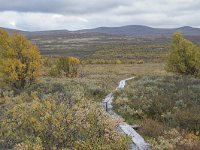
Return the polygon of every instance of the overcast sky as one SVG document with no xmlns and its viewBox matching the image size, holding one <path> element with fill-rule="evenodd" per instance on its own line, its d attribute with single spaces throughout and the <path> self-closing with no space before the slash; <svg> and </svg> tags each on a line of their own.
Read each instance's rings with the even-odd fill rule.
<svg viewBox="0 0 200 150">
<path fill-rule="evenodd" d="M 0 26 L 10 28 L 33 31 L 43 30 L 62 29 L 74 30 L 86 28 L 92 28 L 102 26 L 112 26 L 135 25 L 145 25 L 153 27 L 174 27 L 187 26 L 200 27 L 200 0 L 0 0 Z"/>
</svg>

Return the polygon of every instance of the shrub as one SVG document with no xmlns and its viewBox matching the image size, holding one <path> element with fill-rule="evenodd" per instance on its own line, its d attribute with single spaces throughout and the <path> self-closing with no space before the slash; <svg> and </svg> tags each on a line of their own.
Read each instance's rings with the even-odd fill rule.
<svg viewBox="0 0 200 150">
<path fill-rule="evenodd" d="M 118 59 L 114 62 L 117 64 L 122 64 L 122 61 Z"/>
<path fill-rule="evenodd" d="M 76 77 L 78 74 L 78 68 L 80 64 L 80 60 L 78 58 L 72 57 L 61 57 L 57 59 L 54 66 L 52 66 L 51 70 L 50 68 L 49 75 L 52 76 L 59 76 L 72 77 Z"/>
<path fill-rule="evenodd" d="M 141 134 L 148 137 L 155 138 L 159 136 L 163 135 L 163 133 L 166 128 L 166 126 L 163 126 L 165 125 L 161 123 L 152 119 L 143 119 L 137 123 L 141 126 L 140 132 Z"/>
<path fill-rule="evenodd" d="M 144 60 L 140 60 L 136 62 L 138 63 L 136 64 L 144 64 Z"/>
<path fill-rule="evenodd" d="M 199 131 L 200 133 L 200 120 L 199 113 L 200 115 L 200 110 L 198 106 L 192 106 L 188 107 L 180 109 L 176 109 L 176 110 L 171 116 L 172 121 L 173 121 L 172 123 L 178 126 L 183 129 L 185 129 L 191 131 L 195 134 L 200 134 Z"/>
<path fill-rule="evenodd" d="M 102 99 L 106 94 L 106 92 L 104 88 L 99 86 L 92 85 L 84 88 L 86 89 L 85 94 L 85 95 L 89 96 L 91 98 L 95 99 L 95 101 L 101 101 Z"/>
<path fill-rule="evenodd" d="M 84 101 L 73 105 L 68 105 L 68 103 L 58 102 L 51 98 L 41 100 L 35 95 L 32 96 L 33 100 L 28 102 L 28 101 L 19 102 L 14 106 L 6 112 L 5 116 L 1 118 L 0 131 L 0 149 L 14 148 L 19 149 L 53 149 L 96 149 L 98 150 L 103 149 L 107 150 L 114 149 L 127 149 L 130 142 L 130 140 L 116 131 L 116 123 L 107 116 L 103 110 L 93 103 Z"/>
<path fill-rule="evenodd" d="M 0 30 L 0 76 L 2 79 L 2 81 L 14 88 L 19 89 L 23 89 L 25 86 L 30 85 L 36 81 L 36 80 L 41 74 L 40 69 L 41 71 L 41 56 L 37 47 L 30 42 L 27 38 L 20 34 L 17 34 L 9 35 L 6 31 Z"/>
<path fill-rule="evenodd" d="M 55 60 L 51 57 L 49 57 L 45 56 L 44 58 L 43 56 L 43 61 L 44 67 L 51 67 L 53 65 L 54 61 L 52 60 Z"/>
<path fill-rule="evenodd" d="M 156 138 L 152 138 L 148 139 L 148 143 L 150 144 L 151 149 L 156 150 L 198 150 L 194 148 L 198 148 L 199 144 L 200 144 L 199 139 L 198 137 L 192 134 L 182 133 L 175 129 L 169 129 L 171 130 L 166 130 L 162 135 Z"/>
<path fill-rule="evenodd" d="M 180 76 L 165 76 L 161 77 L 151 76 L 146 76 L 141 78 L 136 79 L 131 83 L 128 84 L 125 89 L 117 98 L 114 102 L 114 109 L 122 115 L 126 119 L 132 123 L 136 119 L 149 118 L 163 123 L 170 127 L 175 127 L 183 129 L 194 133 L 198 135 L 200 132 L 199 124 L 200 116 L 199 117 L 200 109 L 200 98 L 199 100 L 200 94 L 199 92 L 200 88 L 200 80 L 192 77 Z"/>
<path fill-rule="evenodd" d="M 52 77 L 61 77 L 62 75 L 61 74 L 56 67 L 56 65 L 52 65 L 50 69 L 48 71 L 48 75 Z"/>
<path fill-rule="evenodd" d="M 191 42 L 188 40 L 184 39 L 180 33 L 175 33 L 172 38 L 171 51 L 171 52 L 168 58 L 168 62 L 166 68 L 167 71 L 171 72 L 178 73 L 186 75 L 191 75 L 198 76 L 200 72 L 200 48 L 199 48 Z"/>
<path fill-rule="evenodd" d="M 25 91 L 27 94 L 31 94 L 32 91 L 37 92 L 40 97 L 50 94 L 52 94 L 52 95 L 57 93 L 61 93 L 65 92 L 64 85 L 57 83 L 50 83 L 46 82 L 48 83 L 39 83 L 31 85 L 30 87 L 25 90 Z"/>
</svg>

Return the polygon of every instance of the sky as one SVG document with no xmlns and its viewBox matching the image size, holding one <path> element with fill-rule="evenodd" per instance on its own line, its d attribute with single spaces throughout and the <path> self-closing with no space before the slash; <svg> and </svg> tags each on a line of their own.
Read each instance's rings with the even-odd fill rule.
<svg viewBox="0 0 200 150">
<path fill-rule="evenodd" d="M 90 28 L 94 28 L 102 26 L 109 26 L 111 27 L 129 25 L 144 25 L 152 27 L 169 28 L 185 26 L 200 27 L 200 0 L 0 0 L 0 26 L 2 27 L 11 28 L 29 31 L 54 30 L 64 29 L 71 30 L 76 30 Z"/>
</svg>

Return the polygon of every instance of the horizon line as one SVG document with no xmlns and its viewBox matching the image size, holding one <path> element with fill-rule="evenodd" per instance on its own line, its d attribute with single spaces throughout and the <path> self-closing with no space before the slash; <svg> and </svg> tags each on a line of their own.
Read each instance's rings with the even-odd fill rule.
<svg viewBox="0 0 200 150">
<path fill-rule="evenodd" d="M 146 27 L 154 29 L 177 29 L 187 27 L 189 28 L 200 29 L 200 27 L 196 27 L 187 25 L 176 27 L 154 27 L 146 25 L 139 25 L 135 24 L 137 25 L 131 25 L 115 26 L 102 26 L 91 28 L 85 28 L 73 30 L 64 29 L 60 28 L 62 29 L 55 29 L 39 30 L 35 30 L 33 31 L 29 30 L 25 30 L 17 28 L 1 27 L 0 25 L 0 28 L 5 29 L 16 30 L 24 32 L 37 32 L 52 31 L 64 31 L 64 30 L 66 31 L 73 32 L 85 30 L 89 30 L 101 28 L 118 28 L 122 27 L 135 26 Z"/>
</svg>

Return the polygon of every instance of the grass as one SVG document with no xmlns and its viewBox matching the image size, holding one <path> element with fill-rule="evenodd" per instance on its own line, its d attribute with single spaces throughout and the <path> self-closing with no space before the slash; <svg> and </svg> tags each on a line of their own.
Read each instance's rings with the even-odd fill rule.
<svg viewBox="0 0 200 150">
<path fill-rule="evenodd" d="M 111 59 L 119 59 L 126 63 L 135 62 L 142 60 L 147 63 L 158 62 L 165 62 L 167 55 L 169 51 L 169 46 L 160 44 L 156 45 L 151 44 L 147 45 L 139 45 L 141 44 L 133 45 L 125 45 L 121 44 L 123 45 L 117 45 L 105 47 L 102 47 L 102 49 L 98 51 L 96 51 L 88 58 L 86 59 L 97 59 L 95 60 L 102 59 L 108 60 Z"/>
<path fill-rule="evenodd" d="M 75 78 L 50 78 L 46 72 L 48 72 L 48 67 L 45 67 L 43 73 L 44 71 L 44 77 L 40 79 L 43 80 L 50 80 L 47 82 L 53 82 L 51 83 L 57 82 L 62 84 L 69 81 L 72 81 L 80 83 L 89 84 L 87 85 L 93 84 L 98 86 L 100 85 L 106 89 L 107 93 L 113 91 L 116 87 L 117 86 L 119 81 L 123 79 L 128 78 L 134 76 L 141 76 L 149 74 L 154 75 L 159 75 L 159 76 L 163 75 L 168 74 L 164 69 L 164 64 L 162 63 L 145 63 L 141 64 L 84 64 L 80 66 L 79 71 L 79 76 Z"/>
<path fill-rule="evenodd" d="M 97 65 L 99 64 L 93 65 L 87 65 L 83 66 L 83 71 L 86 77 L 90 77 L 101 76 L 107 76 L 116 77 L 120 79 L 121 79 L 133 76 L 152 75 L 164 75 L 168 74 L 164 69 L 164 63 L 145 63 L 143 64 L 105 64 Z"/>
</svg>

